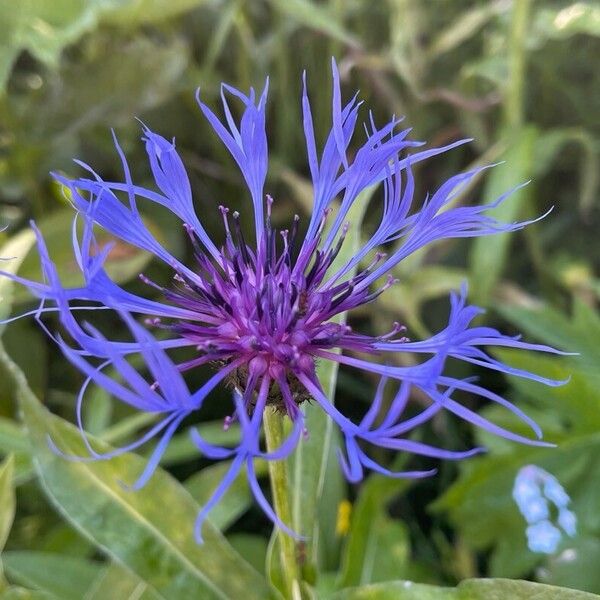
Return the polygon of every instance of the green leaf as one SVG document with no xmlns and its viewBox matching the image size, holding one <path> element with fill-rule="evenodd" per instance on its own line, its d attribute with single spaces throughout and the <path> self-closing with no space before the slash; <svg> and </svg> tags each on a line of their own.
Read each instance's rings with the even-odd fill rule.
<svg viewBox="0 0 600 600">
<path fill-rule="evenodd" d="M 11 580 L 26 586 L 48 593 L 61 600 L 81 600 L 89 587 L 98 576 L 101 570 L 100 564 L 81 558 L 59 554 L 30 551 L 12 551 L 3 553 L 3 562 L 7 574 Z"/>
<path fill-rule="evenodd" d="M 82 598 L 82 600 L 105 600 L 109 598 L 117 600 L 123 599 L 132 600 L 167 600 L 142 581 L 134 574 L 116 563 L 112 563 L 101 572 Z"/>
<path fill-rule="evenodd" d="M 544 343 L 565 351 L 579 353 L 579 355 L 571 358 L 570 363 L 587 378 L 592 385 L 600 389 L 600 372 L 597 367 L 600 362 L 600 347 L 597 342 L 600 337 L 600 317 L 596 312 L 581 301 L 575 300 L 573 315 L 570 319 L 560 312 L 548 306 L 543 306 L 531 309 L 512 306 L 497 306 L 498 311 L 524 333 Z"/>
<path fill-rule="evenodd" d="M 30 453 L 30 446 L 23 428 L 12 420 L 5 417 L 0 417 L 0 453 L 7 454 L 11 452 L 18 453 L 22 453 L 26 454 Z"/>
<path fill-rule="evenodd" d="M 268 542 L 264 537 L 257 535 L 239 533 L 228 536 L 228 540 L 236 550 L 251 564 L 260 572 L 264 569 L 266 559 Z"/>
<path fill-rule="evenodd" d="M 14 486 L 14 461 L 12 455 L 10 455 L 0 466 L 0 593 L 4 590 L 7 585 L 4 575 L 4 571 L 2 559 L 2 552 L 12 526 L 14 520 L 16 507 L 16 502 Z"/>
<path fill-rule="evenodd" d="M 2 338 L 4 346 L 11 357 L 28 376 L 29 385 L 37 395 L 43 395 L 47 386 L 48 374 L 48 349 L 47 338 L 41 327 L 32 317 L 20 319 L 9 324 Z M 10 397 L 10 390 L 6 390 L 6 382 L 0 381 L 0 396 Z"/>
<path fill-rule="evenodd" d="M 19 484 L 29 479 L 33 472 L 33 467 L 30 456 L 31 449 L 23 428 L 10 419 L 4 417 L 0 417 L 0 455 L 14 454 L 14 478 L 15 484 Z"/>
<path fill-rule="evenodd" d="M 352 46 L 359 45 L 353 35 L 341 25 L 339 21 L 331 11 L 327 5 L 318 4 L 309 0 L 270 0 L 271 4 L 287 18 L 301 25 L 323 33 L 334 39 L 345 43 Z"/>
<path fill-rule="evenodd" d="M 121 0 L 112 0 L 112 10 L 106 11 L 102 14 L 102 22 L 122 26 L 141 25 L 145 24 L 158 23 L 175 17 L 192 9 L 206 4 L 207 0 L 128 0 L 126 3 Z"/>
<path fill-rule="evenodd" d="M 114 149 L 108 128 L 128 124 L 128 136 L 120 135 L 121 142 L 128 155 L 134 137 L 139 140 L 138 127 L 133 118 L 173 97 L 180 88 L 182 76 L 189 62 L 189 44 L 180 36 L 118 36 L 103 29 L 95 35 L 87 39 L 74 57 L 62 61 L 60 72 L 45 73 L 44 84 L 40 90 L 25 96 L 10 94 L 3 103 L 3 118 L 11 135 L 5 146 L 1 183 L 15 197 L 30 197 L 36 215 L 45 214 L 50 207 L 46 191 L 49 171 L 64 170 L 71 176 L 80 171 L 72 162 L 72 157 L 80 154 L 80 144 L 93 138 L 95 147 L 103 147 L 102 153 L 113 156 Z M 163 210 L 157 217 L 166 228 L 176 217 Z M 119 242 L 114 258 L 132 256 L 123 253 L 126 246 Z M 53 187 L 58 202 L 65 203 L 57 186 Z M 144 214 L 155 214 L 150 205 Z"/>
<path fill-rule="evenodd" d="M 458 46 L 474 37 L 481 28 L 505 8 L 499 4 L 490 3 L 482 6 L 478 6 L 462 12 L 458 18 L 452 23 L 446 26 L 435 38 L 427 50 L 427 56 L 429 60 L 434 59 L 449 52 Z"/>
<path fill-rule="evenodd" d="M 57 600 L 54 597 L 44 592 L 31 590 L 17 586 L 11 586 L 0 593 L 0 600 Z"/>
<path fill-rule="evenodd" d="M 103 23 L 110 23 L 122 26 L 133 26 L 166 20 L 205 2 L 203 0 L 54 0 L 48 3 L 44 0 L 27 0 L 13 4 L 5 3 L 0 4 L 0 82 L 0 90 L 4 87 L 14 62 L 22 50 L 28 50 L 40 61 L 51 67 L 58 67 L 60 54 L 66 46 L 75 42 L 85 34 Z"/>
<path fill-rule="evenodd" d="M 473 579 L 463 581 L 455 588 L 447 588 L 415 583 L 408 581 L 399 581 L 343 590 L 332 596 L 332 600 L 510 600 L 597 600 L 599 596 L 581 591 L 535 583 L 527 581 L 496 579 Z"/>
<path fill-rule="evenodd" d="M 554 8 L 543 8 L 537 11 L 532 23 L 530 33 L 528 37 L 528 45 L 537 49 L 549 40 L 556 39 L 566 39 L 578 34 L 585 34 L 596 37 L 600 36 L 600 7 L 595 3 L 579 1 L 558 9 Z"/>
<path fill-rule="evenodd" d="M 550 169 L 555 161 L 563 156 L 562 150 L 564 145 L 577 145 L 581 149 L 579 196 L 579 206 L 582 214 L 588 214 L 594 203 L 600 182 L 598 165 L 599 159 L 596 141 L 593 135 L 584 129 L 576 127 L 577 128 L 562 128 L 554 129 L 541 133 L 536 143 L 535 154 L 535 175 L 539 177 L 546 174 Z"/>
<path fill-rule="evenodd" d="M 25 230 L 12 237 L 9 241 L 0 248 L 0 257 L 11 260 L 3 261 L 2 269 L 11 274 L 16 274 L 16 273 L 35 242 L 35 236 L 32 230 Z M 11 280 L 3 276 L 0 280 L 0 321 L 9 316 L 14 297 L 13 285 Z M 3 332 L 6 325 L 0 323 L 0 335 Z"/>
<path fill-rule="evenodd" d="M 491 169 L 484 193 L 484 203 L 491 203 L 516 186 L 526 182 L 531 178 L 534 164 L 534 148 L 538 133 L 536 127 L 528 126 L 505 137 L 507 149 L 502 158 L 506 162 Z M 506 233 L 476 238 L 471 246 L 470 259 L 470 267 L 473 295 L 478 303 L 487 304 L 491 293 L 502 274 L 506 265 L 509 247 L 512 237 Z M 489 211 L 489 215 L 504 223 L 512 223 L 530 214 L 532 187 L 528 185 L 513 193 L 499 206 Z"/>
<path fill-rule="evenodd" d="M 1 553 L 11 529 L 15 514 L 16 503 L 13 479 L 14 475 L 14 459 L 10 455 L 0 466 L 0 551 Z"/>
<path fill-rule="evenodd" d="M 540 584 L 527 581 L 500 579 L 474 579 L 461 582 L 457 588 L 459 600 L 505 600 L 509 598 L 513 600 L 598 600 L 597 595 L 575 590 Z"/>
<path fill-rule="evenodd" d="M 585 535 L 569 541 L 568 547 L 556 555 L 549 557 L 543 569 L 539 572 L 539 579 L 544 583 L 596 592 L 600 591 L 600 572 L 598 568 L 600 561 L 600 541 L 597 536 Z"/>
<path fill-rule="evenodd" d="M 0 347 L 0 357 L 13 379 L 35 454 L 36 469 L 45 492 L 64 517 L 83 534 L 108 554 L 123 563 L 142 579 L 166 597 L 197 598 L 199 594 L 207 598 L 242 595 L 247 598 L 264 598 L 271 592 L 264 579 L 237 555 L 222 536 L 208 523 L 204 530 L 205 543 L 200 547 L 193 539 L 193 523 L 199 508 L 181 485 L 159 469 L 143 490 L 136 492 L 126 490 L 120 482 L 132 482 L 144 468 L 145 460 L 130 453 L 111 460 L 91 463 L 69 461 L 55 454 L 48 446 L 48 436 L 64 453 L 81 456 L 87 454 L 77 428 L 46 411 L 31 393 L 23 375 Z M 110 448 L 96 440 L 98 451 L 106 451 Z"/>
<path fill-rule="evenodd" d="M 29 458 L 29 444 L 22 429 L 11 420 L 0 416 L 0 454 L 15 453 L 13 467 L 15 480 L 20 482 L 28 478 L 31 471 L 31 466 Z M 8 240 L 0 249 L 0 257 L 11 259 L 2 263 L 2 268 L 9 273 L 16 274 L 35 241 L 35 237 L 32 231 L 28 230 L 19 233 Z M 6 277 L 0 277 L 0 320 L 5 319 L 10 313 L 14 297 L 12 281 Z M 0 384 L 0 390 L 9 394 L 12 390 L 2 372 Z M 0 323 L 0 337 L 3 333 L 6 325 Z"/>
<path fill-rule="evenodd" d="M 399 577 L 410 577 L 409 559 L 410 545 L 408 530 L 402 521 L 389 517 L 386 506 L 392 497 L 405 490 L 411 483 L 407 480 L 396 480 L 372 474 L 361 488 L 360 494 L 352 510 L 351 528 L 345 547 L 340 575 L 339 587 L 347 587 L 397 579 Z"/>
<path fill-rule="evenodd" d="M 600 389 L 594 379 L 590 377 L 583 360 L 578 357 L 559 357 L 515 350 L 498 349 L 493 353 L 504 362 L 514 367 L 536 373 L 556 380 L 569 381 L 564 386 L 550 387 L 528 379 L 508 376 L 511 386 L 539 408 L 559 419 L 569 427 L 568 434 L 594 433 L 600 429 Z"/>
</svg>

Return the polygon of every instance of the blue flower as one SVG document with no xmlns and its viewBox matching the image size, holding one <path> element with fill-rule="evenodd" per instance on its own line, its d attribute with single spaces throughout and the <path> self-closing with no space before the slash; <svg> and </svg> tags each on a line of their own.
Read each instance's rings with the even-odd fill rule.
<svg viewBox="0 0 600 600">
<path fill-rule="evenodd" d="M 527 465 L 520 469 L 515 479 L 513 490 L 513 497 L 521 513 L 529 525 L 526 530 L 529 548 L 534 552 L 551 554 L 555 552 L 562 537 L 563 530 L 570 538 L 576 535 L 576 515 L 567 508 L 571 499 L 556 478 L 546 471 L 534 465 Z M 549 503 L 553 504 L 558 513 L 557 520 L 560 529 L 550 521 L 551 513 Z"/>
<path fill-rule="evenodd" d="M 173 434 L 184 419 L 200 409 L 218 385 L 235 387 L 230 421 L 239 420 L 242 438 L 235 449 L 211 445 L 195 430 L 192 439 L 202 453 L 212 459 L 231 459 L 230 469 L 195 523 L 198 540 L 207 514 L 241 471 L 246 471 L 254 495 L 269 518 L 293 535 L 279 520 L 263 494 L 253 468 L 253 459 L 278 460 L 292 452 L 306 433 L 302 405 L 311 398 L 338 426 L 344 442 L 339 451 L 340 464 L 349 481 L 359 481 L 368 469 L 396 477 L 424 477 L 435 470 L 393 473 L 370 457 L 369 448 L 377 447 L 442 459 L 461 459 L 480 452 L 480 447 L 465 451 L 443 450 L 406 437 L 442 409 L 498 435 L 525 444 L 546 445 L 536 424 L 506 399 L 470 379 L 462 379 L 446 374 L 447 361 L 457 360 L 550 385 L 562 383 L 508 366 L 489 355 L 484 348 L 501 346 L 554 353 L 550 347 L 527 343 L 471 322 L 482 310 L 467 304 L 465 287 L 451 296 L 448 326 L 426 341 L 410 341 L 397 323 L 384 336 L 363 335 L 334 318 L 376 300 L 395 281 L 390 273 L 398 263 L 426 245 L 445 239 L 478 236 L 517 231 L 529 222 L 501 224 L 486 213 L 507 197 L 487 206 L 452 206 L 457 188 L 474 180 L 481 167 L 452 177 L 421 203 L 415 196 L 413 165 L 469 141 L 465 139 L 441 148 L 419 149 L 422 143 L 408 140 L 409 130 L 399 131 L 397 118 L 378 129 L 371 117 L 365 141 L 350 158 L 348 150 L 355 133 L 360 104 L 355 97 L 343 105 L 338 72 L 333 62 L 332 125 L 321 152 L 317 149 L 305 77 L 302 95 L 303 124 L 314 195 L 313 212 L 304 226 L 296 215 L 288 228 L 277 232 L 271 224 L 272 197 L 265 195 L 268 153 L 265 119 L 268 83 L 258 96 L 252 88 L 248 95 L 224 84 L 221 90 L 224 122 L 196 95 L 200 109 L 237 164 L 247 184 L 253 208 L 255 236 L 250 243 L 243 238 L 240 214 L 219 205 L 224 228 L 224 243 L 214 243 L 196 214 L 190 182 L 174 143 L 143 126 L 143 138 L 156 189 L 143 188 L 133 182 L 126 157 L 113 133 L 123 172 L 122 182 L 106 181 L 89 166 L 78 161 L 88 176 L 73 180 L 53 175 L 68 191 L 74 210 L 73 251 L 84 282 L 79 288 L 63 287 L 40 232 L 34 226 L 45 281 L 31 281 L 4 272 L 42 300 L 36 314 L 55 311 L 69 340 L 52 334 L 65 357 L 87 377 L 77 400 L 77 422 L 93 460 L 109 458 L 158 437 L 148 465 L 133 487 L 141 487 L 151 476 Z M 102 387 L 116 399 L 140 411 L 157 414 L 158 423 L 133 444 L 100 456 L 86 439 L 81 414 L 86 390 L 92 384 Z M 93 227 L 98 226 L 124 242 L 151 253 L 173 271 L 173 286 L 161 287 L 142 274 L 139 278 L 161 298 L 154 301 L 126 290 L 111 280 L 103 267 L 111 247 L 99 247 Z M 333 405 L 317 379 L 315 361 L 334 361 L 381 378 L 370 409 L 358 423 L 349 420 L 345 404 Z M 362 248 L 341 267 L 331 268 L 348 232 L 347 214 L 364 190 L 378 183 L 383 187 L 380 223 Z M 158 203 L 179 217 L 194 249 L 194 264 L 183 264 L 164 247 L 144 224 L 138 203 Z M 500 404 L 528 424 L 537 440 L 501 428 L 457 401 L 456 393 L 466 393 Z M 260 448 L 263 411 L 279 410 L 292 420 L 291 433 L 279 449 L 269 453 Z M 120 317 L 132 335 L 130 341 L 113 341 L 88 323 L 81 323 L 75 316 L 89 310 L 111 310 Z M 212 365 L 215 374 L 198 389 L 190 390 L 183 374 L 202 365 Z M 404 408 L 415 390 L 431 401 L 418 415 L 405 419 Z M 408 353 L 417 359 L 412 366 L 388 366 L 388 355 Z M 173 348 L 192 348 L 194 358 L 176 363 Z M 242 118 L 237 122 L 228 106 L 231 98 L 242 104 Z M 137 371 L 127 359 L 140 354 L 146 369 Z M 384 409 L 383 396 L 387 386 L 392 387 L 393 401 Z M 156 339 L 151 329 L 166 333 L 166 339 Z M 119 375 L 116 379 L 105 374 L 108 365 Z M 389 256 L 379 250 L 393 242 Z M 133 315 L 146 317 L 142 325 Z"/>
</svg>

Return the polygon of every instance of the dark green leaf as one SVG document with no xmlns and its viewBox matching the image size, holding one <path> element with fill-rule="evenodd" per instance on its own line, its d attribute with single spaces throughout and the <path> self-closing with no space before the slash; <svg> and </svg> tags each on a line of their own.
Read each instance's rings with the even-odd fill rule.
<svg viewBox="0 0 600 600">
<path fill-rule="evenodd" d="M 81 558 L 58 554 L 30 551 L 12 551 L 3 553 L 3 563 L 7 574 L 11 580 L 26 586 L 48 593 L 60 600 L 81 600 L 91 584 L 99 575 L 101 568 L 100 564 Z"/>
<path fill-rule="evenodd" d="M 533 171 L 534 159 L 534 148 L 538 133 L 536 127 L 529 126 L 504 138 L 508 148 L 502 158 L 506 162 L 491 169 L 484 194 L 484 203 L 491 203 L 515 187 L 530 180 Z M 491 292 L 504 271 L 508 257 L 508 252 L 512 237 L 506 234 L 499 234 L 475 239 L 471 247 L 470 258 L 470 266 L 473 295 L 478 303 L 487 304 Z M 533 186 L 529 185 L 512 194 L 498 207 L 489 211 L 489 214 L 501 222 L 510 223 L 517 221 L 532 213 L 531 198 Z"/>
<path fill-rule="evenodd" d="M 268 541 L 262 536 L 240 533 L 229 535 L 228 540 L 233 547 L 240 553 L 240 555 L 259 571 L 263 570 L 265 565 Z"/>
</svg>

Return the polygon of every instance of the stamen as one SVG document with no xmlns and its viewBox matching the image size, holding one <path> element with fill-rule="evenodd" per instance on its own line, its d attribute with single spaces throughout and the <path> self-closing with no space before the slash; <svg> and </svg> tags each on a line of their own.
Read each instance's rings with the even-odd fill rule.
<svg viewBox="0 0 600 600">
<path fill-rule="evenodd" d="M 295 242 L 299 227 L 299 223 L 300 219 L 299 215 L 295 214 L 293 220 L 289 242 L 290 248 L 290 252 L 293 252 Z"/>
<path fill-rule="evenodd" d="M 219 209 L 221 213 L 227 237 L 231 237 L 231 234 L 229 226 L 228 218 L 229 208 L 226 207 L 222 205 L 219 205 Z"/>
<path fill-rule="evenodd" d="M 205 256 L 204 252 L 200 246 L 196 237 L 194 228 L 190 225 L 184 222 L 183 226 L 187 233 L 189 237 L 192 244 L 195 256 L 201 261 Z"/>
<path fill-rule="evenodd" d="M 250 259 L 244 237 L 240 222 L 240 213 L 237 211 L 233 212 L 234 228 L 236 239 L 238 242 L 238 246 L 245 264 L 250 264 Z"/>
<path fill-rule="evenodd" d="M 318 228 L 316 233 L 316 237 L 319 237 L 322 233 L 325 227 L 328 218 L 331 213 L 332 213 L 333 209 L 329 207 L 329 208 L 324 209 L 322 217 Z"/>
<path fill-rule="evenodd" d="M 391 275 L 388 275 L 386 283 L 378 290 L 365 297 L 364 303 L 368 303 L 375 299 L 379 296 L 390 287 L 395 284 L 399 282 L 399 279 L 395 278 Z"/>
<path fill-rule="evenodd" d="M 157 284 L 148 278 L 145 274 L 141 273 L 137 276 L 143 283 L 152 287 L 158 290 L 158 291 L 165 292 L 165 288 Z"/>
<path fill-rule="evenodd" d="M 342 247 L 346 237 L 348 231 L 350 226 L 349 221 L 343 224 L 341 233 L 336 245 L 329 255 L 328 261 L 330 265 L 339 253 Z"/>
</svg>

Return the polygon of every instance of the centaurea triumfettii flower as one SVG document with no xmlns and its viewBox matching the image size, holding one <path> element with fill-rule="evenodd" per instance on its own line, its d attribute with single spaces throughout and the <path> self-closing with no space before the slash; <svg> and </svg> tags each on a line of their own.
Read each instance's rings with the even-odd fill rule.
<svg viewBox="0 0 600 600">
<path fill-rule="evenodd" d="M 466 304 L 466 288 L 452 295 L 448 327 L 426 341 L 409 341 L 398 323 L 380 337 L 359 333 L 335 317 L 376 300 L 394 281 L 391 271 L 403 259 L 433 241 L 517 231 L 528 223 L 501 224 L 485 213 L 491 206 L 452 206 L 457 187 L 472 180 L 481 168 L 452 177 L 421 204 L 416 202 L 412 165 L 462 144 L 465 140 L 440 148 L 410 152 L 423 144 L 408 140 L 408 130 L 398 132 L 396 118 L 379 129 L 370 119 L 365 142 L 349 157 L 360 105 L 355 97 L 343 106 L 337 69 L 333 63 L 332 126 L 321 153 L 317 150 L 305 80 L 302 96 L 303 123 L 314 193 L 313 211 L 306 224 L 296 215 L 287 229 L 276 231 L 271 220 L 272 197 L 265 194 L 268 154 L 265 120 L 267 85 L 258 97 L 252 89 L 248 96 L 227 85 L 222 85 L 223 123 L 198 96 L 200 109 L 239 167 L 249 189 L 253 209 L 254 239 L 245 241 L 241 219 L 247 217 L 224 206 L 214 207 L 223 216 L 224 242 L 218 245 L 209 237 L 195 211 L 191 186 L 174 144 L 144 126 L 144 141 L 157 189 L 151 190 L 133 183 L 127 161 L 115 137 L 124 173 L 124 182 L 105 181 L 87 165 L 79 163 L 91 176 L 74 180 L 54 175 L 65 187 L 84 229 L 73 228 L 73 251 L 85 283 L 79 288 L 63 288 L 39 231 L 37 244 L 45 277 L 43 284 L 12 276 L 47 303 L 39 311 L 56 310 L 76 348 L 57 338 L 66 357 L 87 376 L 77 404 L 78 423 L 85 437 L 80 411 L 86 389 L 92 382 L 106 389 L 117 399 L 141 411 L 156 413 L 160 421 L 137 442 L 102 457 L 89 448 L 93 458 L 106 458 L 160 437 L 147 467 L 133 487 L 141 486 L 151 475 L 172 435 L 184 418 L 200 409 L 213 389 L 220 384 L 235 387 L 232 415 L 225 422 L 239 421 L 242 438 L 235 449 L 211 445 L 195 431 L 193 438 L 200 451 L 212 459 L 231 458 L 231 468 L 198 518 L 196 531 L 199 538 L 203 519 L 238 474 L 244 469 L 257 500 L 270 518 L 283 527 L 261 491 L 252 465 L 256 457 L 274 461 L 289 455 L 306 434 L 302 406 L 311 399 L 337 424 L 345 446 L 339 450 L 340 463 L 349 481 L 360 481 L 366 468 L 400 477 L 422 477 L 434 471 L 391 472 L 369 456 L 369 445 L 443 459 L 461 459 L 481 450 L 455 451 L 441 449 L 404 437 L 443 409 L 491 432 L 522 443 L 543 444 L 499 427 L 454 399 L 457 391 L 497 402 L 528 423 L 538 438 L 542 435 L 535 423 L 504 398 L 469 379 L 461 379 L 444 374 L 448 358 L 554 385 L 558 383 L 508 366 L 486 354 L 484 346 L 501 346 L 549 352 L 550 348 L 510 338 L 489 327 L 470 325 L 480 309 Z M 103 266 L 111 247 L 99 248 L 94 236 L 95 224 L 125 242 L 152 253 L 173 270 L 173 285 L 163 288 L 141 274 L 140 279 L 162 298 L 154 301 L 125 290 L 110 279 Z M 343 400 L 334 406 L 317 379 L 315 361 L 332 361 L 373 374 L 380 379 L 372 405 L 359 423 L 349 420 Z M 376 184 L 382 184 L 381 220 L 375 232 L 346 264 L 332 268 L 346 237 L 348 212 L 364 190 Z M 171 255 L 145 226 L 137 205 L 141 202 L 156 202 L 179 216 L 193 246 L 195 261 L 187 266 Z M 112 341 L 90 325 L 80 325 L 73 313 L 72 300 L 117 312 L 132 333 L 132 342 Z M 274 408 L 286 414 L 294 425 L 288 438 L 279 449 L 267 454 L 260 445 L 263 412 Z M 211 365 L 215 373 L 200 389 L 190 391 L 183 374 L 202 365 Z M 430 399 L 430 405 L 414 417 L 403 419 L 404 410 L 413 390 Z M 414 366 L 389 366 L 388 354 L 411 353 L 421 357 Z M 244 106 L 240 123 L 235 122 L 226 95 L 234 96 Z M 136 353 L 142 356 L 150 377 L 132 367 L 126 356 Z M 194 357 L 176 364 L 172 348 L 193 348 Z M 394 386 L 392 402 L 384 407 L 385 387 Z M 117 380 L 105 374 L 109 364 L 118 373 Z M 167 335 L 167 339 L 155 339 L 152 328 Z M 145 316 L 142 325 L 131 313 Z M 380 249 L 394 246 L 388 256 Z"/>
</svg>

